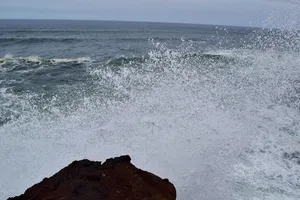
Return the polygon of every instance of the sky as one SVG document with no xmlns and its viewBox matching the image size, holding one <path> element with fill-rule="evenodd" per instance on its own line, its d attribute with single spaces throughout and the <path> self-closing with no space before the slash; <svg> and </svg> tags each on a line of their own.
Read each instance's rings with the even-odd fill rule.
<svg viewBox="0 0 300 200">
<path fill-rule="evenodd" d="M 171 22 L 187 23 L 208 24 L 244 26 L 251 26 L 262 27 L 269 23 L 268 26 L 272 23 L 281 23 L 286 26 L 286 23 L 299 23 L 290 21 L 299 16 L 300 8 L 299 0 L 4 0 L 0 6 L 0 19 L 62 19 L 105 20 L 140 21 Z"/>
</svg>

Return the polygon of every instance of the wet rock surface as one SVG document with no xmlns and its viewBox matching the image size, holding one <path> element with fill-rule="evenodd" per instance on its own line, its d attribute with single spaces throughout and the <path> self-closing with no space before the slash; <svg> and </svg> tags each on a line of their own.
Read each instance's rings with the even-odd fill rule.
<svg viewBox="0 0 300 200">
<path fill-rule="evenodd" d="M 119 200 L 127 199 L 130 200 L 139 200 L 143 199 L 152 200 L 176 200 L 176 190 L 172 183 L 169 182 L 168 179 L 162 179 L 151 173 L 139 169 L 130 163 L 131 159 L 128 155 L 115 158 L 109 159 L 103 163 L 86 160 L 75 161 L 51 177 L 50 178 L 46 178 L 41 182 L 28 189 L 23 195 L 8 199 L 11 200 Z"/>
</svg>

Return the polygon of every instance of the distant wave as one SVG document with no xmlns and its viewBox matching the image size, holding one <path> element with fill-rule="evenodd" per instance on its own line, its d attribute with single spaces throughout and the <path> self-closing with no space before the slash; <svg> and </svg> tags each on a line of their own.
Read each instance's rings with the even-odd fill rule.
<svg viewBox="0 0 300 200">
<path fill-rule="evenodd" d="M 6 63 L 51 63 L 55 64 L 62 63 L 67 63 L 78 62 L 76 63 L 88 62 L 93 61 L 88 57 L 69 58 L 57 58 L 45 59 L 37 56 L 21 57 L 14 57 L 10 55 L 6 55 L 5 57 L 1 58 L 0 59 L 0 65 L 2 65 Z"/>
<path fill-rule="evenodd" d="M 150 38 L 146 37 L 141 37 L 137 38 L 131 37 L 124 37 L 120 38 L 116 38 L 117 41 L 135 42 L 152 41 L 178 41 L 178 38 L 174 37 L 175 38 L 169 37 L 168 38 L 162 37 L 154 37 Z M 208 39 L 194 38 L 187 38 L 188 41 L 193 41 L 202 42 L 204 43 L 208 41 Z"/>
<path fill-rule="evenodd" d="M 121 66 L 125 64 L 129 64 L 133 63 L 140 64 L 152 59 L 148 56 L 132 57 L 122 57 L 114 58 L 107 60 L 100 60 L 96 61 L 88 57 L 68 58 L 42 58 L 38 56 L 18 57 L 14 57 L 11 55 L 7 55 L 0 59 L 0 66 L 5 64 L 14 63 L 28 63 L 45 64 L 49 64 L 72 63 L 81 63 L 90 62 L 97 63 L 101 64 L 105 66 Z M 223 54 L 203 53 L 199 53 L 195 52 L 197 53 L 192 53 L 178 56 L 173 58 L 178 60 L 185 59 L 195 58 L 199 60 L 199 62 L 204 64 L 206 63 L 223 62 L 228 63 L 237 61 L 237 58 L 232 55 L 228 54 Z M 155 59 L 161 60 L 166 59 L 162 56 Z"/>
<path fill-rule="evenodd" d="M 136 31 L 130 30 L 131 31 L 121 30 L 91 30 L 73 29 L 59 29 L 55 30 L 51 29 L 22 29 L 18 30 L 0 30 L 3 33 L 13 33 L 11 34 L 18 33 L 88 33 L 103 33 L 107 34 L 112 33 L 127 33 L 138 32 L 140 31 Z"/>
<path fill-rule="evenodd" d="M 110 66 L 120 66 L 125 64 L 134 63 L 144 63 L 147 59 L 148 61 L 149 57 L 118 57 L 120 58 L 116 58 L 110 59 L 106 61 L 105 60 L 105 65 Z"/>
<path fill-rule="evenodd" d="M 188 59 L 192 58 L 195 59 L 195 58 L 199 60 L 199 62 L 205 64 L 205 63 L 222 62 L 228 63 L 231 62 L 236 62 L 237 58 L 233 55 L 227 54 L 221 55 L 223 54 L 203 53 L 189 53 L 191 54 L 186 54 L 175 57 L 174 59 L 180 60 L 183 59 Z M 151 59 L 149 56 L 143 56 L 139 57 L 121 57 L 112 59 L 105 61 L 105 65 L 108 66 L 121 66 L 125 64 L 138 63 L 143 63 Z M 161 60 L 166 59 L 162 56 L 158 58 L 155 59 Z"/>
<path fill-rule="evenodd" d="M 68 38 L 42 37 L 40 38 L 36 37 L 32 37 L 28 36 L 30 37 L 4 37 L 0 38 L 0 44 L 3 45 L 11 45 L 12 43 L 21 44 L 26 44 L 45 43 L 49 42 L 62 43 L 68 43 L 79 42 L 85 40 L 95 40 L 99 39 L 98 37 L 92 38 L 94 37 L 86 38 L 80 38 L 72 37 Z M 160 38 L 158 37 L 154 38 L 142 37 L 138 38 L 126 37 L 121 37 L 119 38 L 114 38 L 114 40 L 121 42 L 146 42 L 150 40 L 165 41 L 173 41 L 171 40 L 177 41 L 177 38 Z M 188 38 L 188 40 L 206 43 L 208 41 L 207 39 L 193 38 Z"/>
<path fill-rule="evenodd" d="M 14 43 L 23 44 L 41 43 L 50 42 L 55 42 L 66 43 L 77 42 L 81 40 L 82 39 L 74 38 L 20 38 L 15 37 L 11 38 L 0 38 L 0 44 Z"/>
</svg>

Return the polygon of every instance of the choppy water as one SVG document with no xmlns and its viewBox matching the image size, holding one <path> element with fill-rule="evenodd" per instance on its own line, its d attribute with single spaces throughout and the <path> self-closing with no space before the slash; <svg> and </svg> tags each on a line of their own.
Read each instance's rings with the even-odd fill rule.
<svg viewBox="0 0 300 200">
<path fill-rule="evenodd" d="M 168 178 L 176 185 L 179 199 L 300 199 L 300 58 L 299 53 L 300 33 L 295 31 L 264 30 L 235 27 L 172 24 L 84 21 L 19 21 L 1 20 L 0 25 L 0 191 L 0 199 L 20 194 L 28 187 L 51 175 L 75 159 L 89 158 L 98 160 L 129 153 L 137 166 Z"/>
</svg>

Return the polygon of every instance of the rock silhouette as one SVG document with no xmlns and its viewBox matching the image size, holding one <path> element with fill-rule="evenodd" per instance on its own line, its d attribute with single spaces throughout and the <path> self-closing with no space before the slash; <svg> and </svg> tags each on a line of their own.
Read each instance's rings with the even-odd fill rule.
<svg viewBox="0 0 300 200">
<path fill-rule="evenodd" d="M 151 173 L 138 169 L 130 162 L 131 160 L 130 156 L 122 156 L 117 158 L 107 159 L 104 163 L 91 161 L 87 160 L 75 161 L 68 166 L 61 170 L 50 178 L 46 178 L 41 182 L 26 190 L 24 194 L 20 196 L 7 199 L 10 200 L 126 200 L 176 200 L 176 190 L 172 183 L 169 182 L 168 179 L 162 179 Z"/>
</svg>

